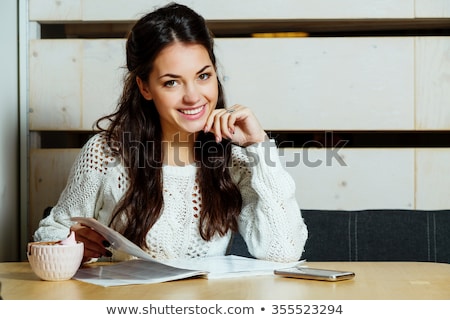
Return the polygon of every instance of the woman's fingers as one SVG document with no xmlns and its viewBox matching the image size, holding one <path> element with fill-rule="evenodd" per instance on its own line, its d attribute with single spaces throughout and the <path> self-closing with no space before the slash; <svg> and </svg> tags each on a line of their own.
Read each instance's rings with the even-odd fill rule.
<svg viewBox="0 0 450 320">
<path fill-rule="evenodd" d="M 98 258 L 102 256 L 111 256 L 111 252 L 105 248 L 109 246 L 109 244 L 105 238 L 98 233 L 92 229 L 81 224 L 76 224 L 71 227 L 71 231 L 74 231 L 75 233 L 76 240 L 84 243 L 84 254 L 85 260 L 92 258 Z"/>
<path fill-rule="evenodd" d="M 219 142 L 224 138 L 232 140 L 234 132 L 236 117 L 237 108 L 234 105 L 232 108 L 224 109 L 217 109 L 212 112 L 206 123 L 205 128 L 205 133 L 210 131 L 214 133 L 216 137 L 216 141 Z"/>
<path fill-rule="evenodd" d="M 208 119 L 207 123 L 205 127 L 205 132 L 213 132 L 216 138 L 216 142 L 220 142 L 224 137 L 229 138 L 229 137 L 223 128 L 225 127 L 226 123 L 226 114 L 225 109 L 217 109 L 213 111 Z"/>
<path fill-rule="evenodd" d="M 241 105 L 235 105 L 226 109 L 217 109 L 212 112 L 205 126 L 205 132 L 212 131 L 215 135 L 217 143 L 219 142 L 224 138 L 230 139 L 234 143 L 243 146 L 249 145 L 250 144 L 264 141 L 266 134 L 251 110 Z"/>
<path fill-rule="evenodd" d="M 225 133 L 226 131 L 229 137 L 232 141 L 235 130 L 235 124 L 238 116 L 242 108 L 237 105 L 232 106 L 232 107 L 225 109 L 225 115 L 222 128 Z"/>
</svg>

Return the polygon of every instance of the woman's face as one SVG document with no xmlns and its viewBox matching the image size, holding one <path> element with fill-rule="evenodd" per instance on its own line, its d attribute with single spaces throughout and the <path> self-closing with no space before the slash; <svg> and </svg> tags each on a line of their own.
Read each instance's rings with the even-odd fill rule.
<svg viewBox="0 0 450 320">
<path fill-rule="evenodd" d="M 199 132 L 203 129 L 210 113 L 215 109 L 218 98 L 218 82 L 215 69 L 206 49 L 201 45 L 175 42 L 162 50 L 155 59 L 152 70 L 146 82 L 137 79 L 143 97 L 154 102 L 160 117 L 164 140 L 172 140 L 179 135 L 183 137 L 187 134 Z"/>
</svg>

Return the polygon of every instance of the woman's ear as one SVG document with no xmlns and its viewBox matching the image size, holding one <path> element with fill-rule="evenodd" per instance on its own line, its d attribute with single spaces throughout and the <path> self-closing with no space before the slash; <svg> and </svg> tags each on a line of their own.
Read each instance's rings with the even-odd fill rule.
<svg viewBox="0 0 450 320">
<path fill-rule="evenodd" d="M 143 81 L 142 80 L 140 77 L 136 77 L 136 81 L 139 88 L 140 92 L 145 99 L 148 100 L 152 100 L 152 95 L 149 89 L 148 84 Z"/>
</svg>

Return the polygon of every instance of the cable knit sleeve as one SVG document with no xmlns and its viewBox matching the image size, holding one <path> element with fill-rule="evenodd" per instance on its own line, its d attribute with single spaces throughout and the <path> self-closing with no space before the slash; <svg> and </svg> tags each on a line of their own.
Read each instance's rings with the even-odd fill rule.
<svg viewBox="0 0 450 320">
<path fill-rule="evenodd" d="M 84 145 L 72 167 L 67 184 L 60 197 L 57 203 L 52 209 L 49 215 L 40 221 L 38 228 L 34 234 L 34 241 L 53 241 L 63 239 L 68 236 L 70 226 L 74 223 L 69 219 L 74 216 L 93 217 L 98 219 L 101 210 L 106 207 L 113 208 L 115 201 L 109 197 L 110 199 L 105 199 L 105 194 L 108 194 L 108 186 L 107 182 L 111 172 L 115 169 L 114 161 L 118 161 L 107 151 L 106 141 L 101 134 L 97 134 Z M 108 207 L 108 202 L 111 202 Z"/>
<path fill-rule="evenodd" d="M 243 205 L 239 221 L 239 230 L 245 241 L 251 254 L 256 258 L 282 262 L 299 260 L 303 251 L 308 233 L 295 197 L 295 183 L 283 166 L 280 161 L 277 148 L 273 140 L 272 140 L 242 148 L 233 146 L 233 164 L 231 172 L 240 189 L 243 200 Z"/>
</svg>

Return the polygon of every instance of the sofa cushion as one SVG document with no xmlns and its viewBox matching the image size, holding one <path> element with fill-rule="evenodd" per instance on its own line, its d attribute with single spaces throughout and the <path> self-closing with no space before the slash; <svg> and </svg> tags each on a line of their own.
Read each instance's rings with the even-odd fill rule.
<svg viewBox="0 0 450 320">
<path fill-rule="evenodd" d="M 302 214 L 308 229 L 309 235 L 302 258 L 311 261 L 425 261 L 450 263 L 450 210 L 432 211 L 406 210 L 373 210 L 351 211 L 302 210 Z M 241 236 L 237 234 L 234 238 L 231 248 L 230 254 L 246 256 L 251 256 Z"/>
</svg>

